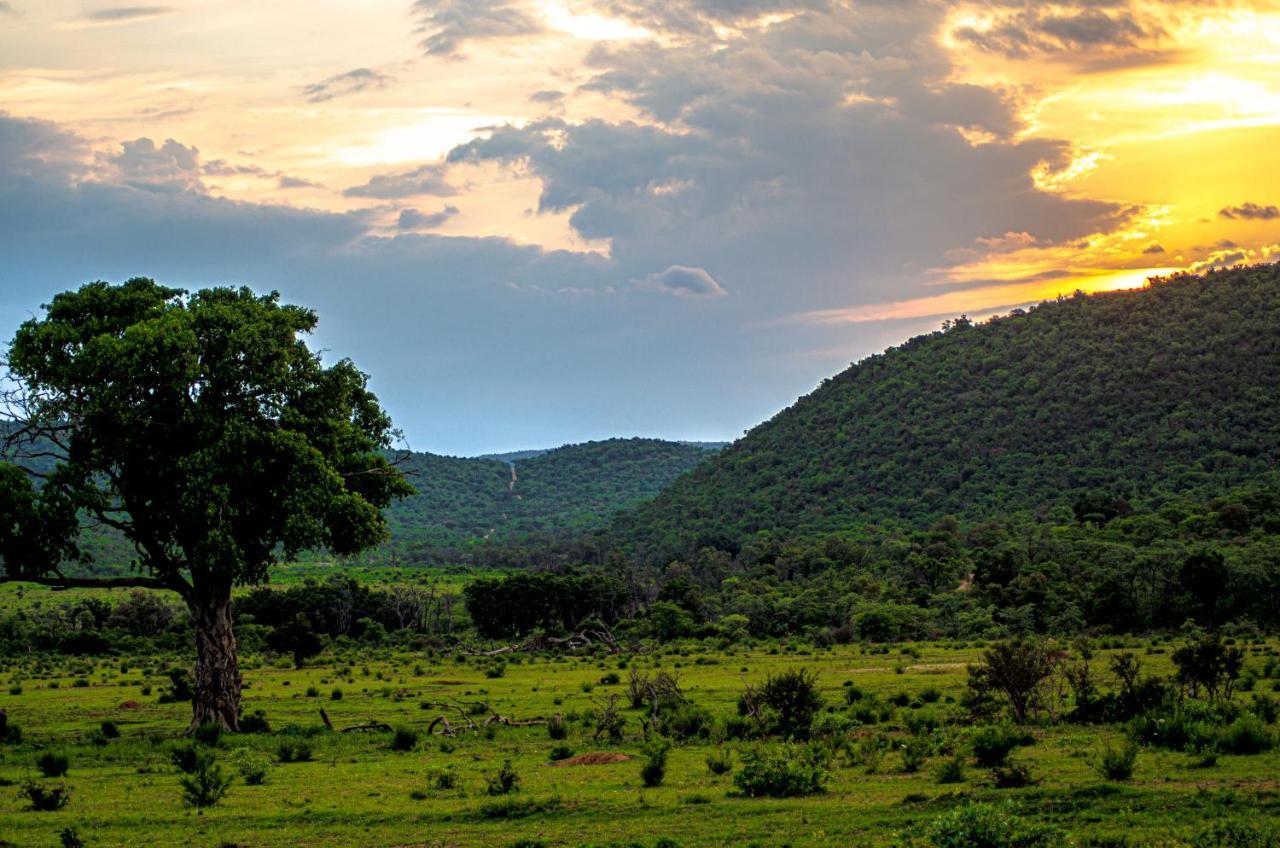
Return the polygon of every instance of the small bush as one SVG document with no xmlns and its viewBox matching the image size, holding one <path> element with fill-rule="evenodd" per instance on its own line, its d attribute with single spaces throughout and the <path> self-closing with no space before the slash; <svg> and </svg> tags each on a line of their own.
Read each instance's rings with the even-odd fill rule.
<svg viewBox="0 0 1280 848">
<path fill-rule="evenodd" d="M 109 720 L 105 720 L 100 723 L 99 731 L 105 739 L 118 739 L 121 735 L 118 725 L 113 721 Z"/>
<path fill-rule="evenodd" d="M 203 809 L 216 805 L 225 795 L 232 781 L 232 776 L 224 772 L 211 751 L 201 751 L 198 757 L 195 769 L 180 779 L 180 785 L 184 802 L 190 806 Z"/>
<path fill-rule="evenodd" d="M 551 762 L 558 762 L 569 758 L 574 755 L 574 751 L 570 746 L 564 745 L 556 745 L 549 752 L 548 757 Z"/>
<path fill-rule="evenodd" d="M 1134 741 L 1127 741 L 1118 748 L 1114 747 L 1110 744 L 1105 744 L 1092 764 L 1094 768 L 1104 779 L 1118 781 L 1128 781 L 1133 775 L 1139 750 L 1139 746 Z"/>
<path fill-rule="evenodd" d="M 963 757 L 957 755 L 942 762 L 935 771 L 935 781 L 940 784 L 955 784 L 963 782 L 965 778 L 965 765 Z"/>
<path fill-rule="evenodd" d="M 1274 744 L 1274 740 L 1262 720 L 1251 714 L 1244 714 L 1218 733 L 1218 747 L 1225 753 L 1248 755 L 1258 754 L 1271 750 Z"/>
<path fill-rule="evenodd" d="M 206 722 L 196 727 L 191 734 L 192 738 L 198 743 L 210 747 L 217 747 L 220 743 L 223 730 L 222 726 L 216 722 Z"/>
<path fill-rule="evenodd" d="M 330 701 L 339 701 L 343 699 L 344 695 L 342 688 L 334 688 L 330 694 Z"/>
<path fill-rule="evenodd" d="M 442 768 L 434 769 L 429 773 L 429 779 L 433 788 L 440 791 L 451 790 L 456 789 L 459 784 L 457 773 L 452 766 L 447 766 Z"/>
<path fill-rule="evenodd" d="M 59 832 L 59 840 L 62 848 L 87 848 L 87 844 L 83 838 L 79 835 L 77 829 L 73 827 L 68 827 Z"/>
<path fill-rule="evenodd" d="M 22 788 L 21 793 L 27 800 L 32 811 L 49 812 L 60 810 L 69 803 L 71 793 L 69 788 L 62 784 L 50 785 L 41 784 L 34 781 L 27 781 Z"/>
<path fill-rule="evenodd" d="M 734 777 L 734 783 L 741 792 L 752 797 L 764 796 L 777 798 L 810 796 L 826 792 L 828 757 L 823 750 L 815 746 L 780 745 L 767 748 L 750 748 L 742 752 L 740 768 Z"/>
<path fill-rule="evenodd" d="M 993 769 L 991 773 L 992 785 L 998 789 L 1014 789 L 1023 788 L 1038 783 L 1038 779 L 1034 778 L 1030 767 L 1024 764 L 1010 762 L 1006 766 Z"/>
<path fill-rule="evenodd" d="M 298 741 L 280 743 L 277 749 L 277 760 L 282 763 L 298 763 L 311 761 L 313 754 L 312 748 L 309 743 Z"/>
<path fill-rule="evenodd" d="M 256 786 L 264 784 L 269 773 L 271 764 L 269 759 L 265 756 L 253 751 L 243 749 L 236 752 L 233 762 L 237 771 L 247 785 Z"/>
<path fill-rule="evenodd" d="M 403 752 L 408 752 L 413 750 L 417 746 L 419 739 L 419 733 L 414 730 L 405 728 L 395 729 L 391 742 L 391 746 L 393 750 Z"/>
<path fill-rule="evenodd" d="M 515 770 L 510 760 L 505 760 L 500 770 L 486 779 L 486 793 L 491 796 L 503 796 L 519 790 L 520 776 Z"/>
<path fill-rule="evenodd" d="M 647 787 L 656 787 L 662 784 L 665 776 L 667 761 L 670 745 L 664 741 L 655 741 L 646 746 L 644 754 L 646 758 L 641 770 L 642 783 Z"/>
<path fill-rule="evenodd" d="M 69 758 L 65 753 L 45 752 L 36 759 L 36 766 L 41 775 L 47 778 L 57 778 L 66 776 L 69 769 Z"/>
<path fill-rule="evenodd" d="M 185 774 L 192 774 L 197 767 L 200 755 L 199 749 L 193 744 L 187 743 L 175 746 L 170 752 L 170 762 L 181 772 Z"/>
<path fill-rule="evenodd" d="M 988 804 L 972 803 L 952 809 L 933 820 L 925 830 L 925 844 L 938 848 L 1054 848 L 1068 844 L 1066 838 L 1056 829 L 1028 824 L 1003 808 Z"/>
<path fill-rule="evenodd" d="M 252 713 L 239 717 L 240 732 L 246 734 L 263 734 L 271 732 L 271 728 L 266 716 L 262 710 L 257 710 Z"/>
<path fill-rule="evenodd" d="M 553 740 L 562 740 L 566 738 L 568 733 L 568 727 L 563 717 L 558 713 L 547 723 L 548 735 Z"/>
<path fill-rule="evenodd" d="M 718 749 L 706 757 L 706 764 L 709 771 L 715 775 L 723 775 L 731 771 L 733 763 L 732 754 L 728 749 Z"/>
<path fill-rule="evenodd" d="M 1280 848 L 1280 831 L 1265 825 L 1258 825 L 1243 821 L 1224 821 L 1214 825 L 1196 835 L 1191 842 L 1193 848 Z"/>
<path fill-rule="evenodd" d="M 983 768 L 994 768 L 1003 765 L 1012 751 L 1018 746 L 1031 744 L 1034 740 L 1030 735 L 1008 724 L 983 726 L 975 729 L 970 737 L 970 747 L 976 763 Z"/>
<path fill-rule="evenodd" d="M 932 750 L 932 745 L 926 737 L 913 737 L 904 743 L 901 750 L 903 764 L 902 769 L 904 773 L 912 774 L 918 772 L 924 764 Z"/>
</svg>

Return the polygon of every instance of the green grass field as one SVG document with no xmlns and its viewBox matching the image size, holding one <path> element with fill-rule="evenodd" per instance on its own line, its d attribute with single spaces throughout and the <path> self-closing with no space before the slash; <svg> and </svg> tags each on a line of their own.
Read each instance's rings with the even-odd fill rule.
<svg viewBox="0 0 1280 848">
<path fill-rule="evenodd" d="M 314 749 L 312 761 L 273 765 L 263 785 L 250 786 L 238 777 L 221 803 L 201 811 L 185 806 L 169 753 L 187 725 L 189 704 L 157 704 L 164 666 L 186 658 L 77 659 L 7 658 L 0 687 L 0 704 L 25 735 L 21 743 L 0 748 L 0 845 L 58 846 L 63 829 L 74 828 L 87 846 L 329 846 L 678 845 L 843 846 L 892 844 L 896 834 L 969 800 L 994 801 L 1029 819 L 1059 825 L 1083 845 L 1179 845 L 1222 817 L 1259 821 L 1280 817 L 1280 753 L 1223 757 L 1207 768 L 1187 754 L 1143 748 L 1132 780 L 1107 784 L 1090 765 L 1102 742 L 1119 738 L 1118 729 L 1042 723 L 1032 728 L 1036 742 L 1014 754 L 1040 781 L 1023 789 L 993 789 L 985 771 L 969 763 L 963 782 L 943 785 L 935 780 L 936 756 L 913 774 L 903 773 L 901 752 L 888 750 L 876 773 L 837 755 L 825 795 L 779 800 L 738 796 L 731 775 L 713 776 L 706 763 L 707 755 L 742 743 L 684 742 L 673 747 L 665 782 L 655 789 L 641 786 L 640 711 L 625 709 L 628 736 L 616 746 L 593 740 L 590 722 L 575 720 L 615 693 L 625 699 L 627 666 L 676 672 L 688 697 L 723 719 L 734 715 L 743 684 L 795 666 L 816 670 L 829 707 L 843 711 L 846 680 L 882 699 L 904 692 L 909 702 L 878 728 L 901 742 L 909 715 L 928 710 L 944 720 L 958 714 L 967 665 L 978 658 L 979 648 L 916 644 L 910 653 L 868 654 L 856 646 L 668 649 L 634 655 L 530 658 L 506 664 L 503 677 L 485 674 L 492 662 L 367 648 L 340 649 L 300 671 L 245 659 L 246 711 L 264 710 L 275 732 L 223 737 L 217 758 L 228 771 L 247 748 L 274 760 L 281 742 L 305 739 Z M 562 713 L 570 720 L 567 740 L 554 742 L 544 726 L 506 727 L 444 739 L 424 732 L 441 708 L 422 704 L 450 700 L 488 702 L 496 711 L 519 721 Z M 70 803 L 57 812 L 29 812 L 19 790 L 26 779 L 40 779 L 33 764 L 43 749 L 68 754 Z M 324 732 L 319 710 L 324 707 L 337 728 L 376 720 L 423 734 L 412 752 L 393 751 L 388 732 Z M 635 759 L 603 765 L 552 766 L 548 752 L 561 743 L 580 753 L 614 750 Z M 520 777 L 519 791 L 497 798 L 486 795 L 486 780 L 509 759 Z M 1172 670 L 1164 646 L 1132 642 L 1150 673 Z M 1259 671 L 1274 643 L 1251 645 L 1246 667 Z M 119 725 L 120 739 L 93 739 L 104 719 Z M 437 789 L 435 775 L 447 767 L 457 775 L 456 788 Z M 611 671 L 622 678 L 618 685 L 600 682 Z"/>
</svg>

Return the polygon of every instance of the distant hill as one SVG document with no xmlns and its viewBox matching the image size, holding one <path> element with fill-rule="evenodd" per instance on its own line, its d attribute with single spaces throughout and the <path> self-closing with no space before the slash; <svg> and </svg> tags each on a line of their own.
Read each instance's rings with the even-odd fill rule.
<svg viewBox="0 0 1280 848">
<path fill-rule="evenodd" d="M 476 459 L 496 460 L 506 463 L 512 463 L 544 455 L 556 449 L 550 448 L 543 449 L 532 449 L 500 453 L 494 453 L 478 455 Z M 720 441 L 689 441 L 677 440 L 671 443 L 687 446 L 695 447 L 710 451 L 716 451 L 728 446 L 730 442 Z"/>
<path fill-rule="evenodd" d="M 605 527 L 618 513 L 657 495 L 664 487 L 708 458 L 715 448 L 707 445 L 634 438 L 590 442 L 541 451 L 529 451 L 475 458 L 455 458 L 411 452 L 400 465 L 419 493 L 392 505 L 387 512 L 392 540 L 372 556 L 417 559 L 446 559 L 486 541 L 506 541 L 536 534 L 560 536 Z"/>
<path fill-rule="evenodd" d="M 733 549 L 755 533 L 793 535 L 863 526 L 922 527 L 948 514 L 972 521 L 1015 515 L 1060 517 L 1099 492 L 1150 503 L 1175 493 L 1214 497 L 1230 488 L 1274 475 L 1280 455 L 1280 267 L 1271 265 L 1159 280 L 1144 289 L 1065 298 L 978 325 L 963 319 L 851 366 L 614 524 L 613 537 L 657 562 L 707 544 Z"/>
</svg>

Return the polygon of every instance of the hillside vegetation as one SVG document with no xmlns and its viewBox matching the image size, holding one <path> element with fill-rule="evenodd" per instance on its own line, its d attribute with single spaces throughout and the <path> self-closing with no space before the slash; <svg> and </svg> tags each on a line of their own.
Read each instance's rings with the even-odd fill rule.
<svg viewBox="0 0 1280 848">
<path fill-rule="evenodd" d="M 484 541 L 500 542 L 540 534 L 558 535 L 603 527 L 619 512 L 656 496 L 665 486 L 706 459 L 715 448 L 649 439 L 610 439 L 560 447 L 509 462 L 485 458 L 467 459 L 412 452 L 401 465 L 418 493 L 392 505 L 388 512 L 391 539 L 374 557 L 437 560 L 452 558 Z"/>
<path fill-rule="evenodd" d="M 949 514 L 970 521 L 1017 516 L 1062 519 L 1082 498 L 1115 496 L 1129 503 L 1156 503 L 1174 494 L 1209 498 L 1274 474 L 1280 443 L 1280 268 L 1265 266 L 1159 280 L 1140 290 L 1064 298 L 979 325 L 963 319 L 854 365 L 774 417 L 617 524 L 617 538 L 656 562 L 709 544 L 733 550 L 762 530 L 789 536 L 867 526 L 921 528 Z"/>
</svg>

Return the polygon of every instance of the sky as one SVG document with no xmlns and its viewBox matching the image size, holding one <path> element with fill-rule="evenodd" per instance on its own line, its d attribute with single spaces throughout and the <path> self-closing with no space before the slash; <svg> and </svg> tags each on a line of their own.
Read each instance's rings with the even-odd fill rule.
<svg viewBox="0 0 1280 848">
<path fill-rule="evenodd" d="M 139 0 L 142 6 L 87 0 L 0 0 L 0 337 L 6 338 L 56 293 L 92 281 L 148 276 L 175 286 L 245 285 L 318 310 L 315 346 L 358 363 L 414 449 L 461 456 L 627 435 L 706 440 L 733 439 L 853 362 L 962 314 L 985 316 L 1065 293 L 1141 286 L 1149 276 L 1280 259 L 1280 0 L 1079 0 L 1057 3 L 1028 0 L 666 0 Z"/>
</svg>

